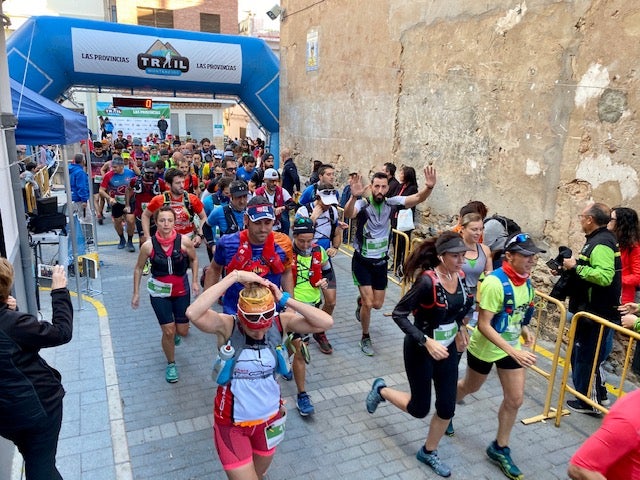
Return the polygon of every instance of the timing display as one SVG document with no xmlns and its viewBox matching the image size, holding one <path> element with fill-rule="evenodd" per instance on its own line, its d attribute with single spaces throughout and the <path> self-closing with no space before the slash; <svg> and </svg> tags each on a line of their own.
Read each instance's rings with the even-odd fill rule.
<svg viewBox="0 0 640 480">
<path fill-rule="evenodd" d="M 137 98 L 117 97 L 113 97 L 112 102 L 114 107 L 123 107 L 136 108 L 153 109 L 153 103 L 152 99 L 146 98 Z"/>
</svg>

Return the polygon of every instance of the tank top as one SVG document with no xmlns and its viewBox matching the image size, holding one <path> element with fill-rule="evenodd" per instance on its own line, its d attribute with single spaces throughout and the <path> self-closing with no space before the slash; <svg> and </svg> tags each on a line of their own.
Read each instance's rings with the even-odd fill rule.
<svg viewBox="0 0 640 480">
<path fill-rule="evenodd" d="M 477 251 L 477 255 L 476 259 L 466 259 L 466 262 L 462 265 L 462 270 L 465 274 L 466 283 L 470 290 L 475 294 L 480 276 L 485 270 L 487 259 L 484 251 L 479 243 L 476 245 Z"/>
</svg>

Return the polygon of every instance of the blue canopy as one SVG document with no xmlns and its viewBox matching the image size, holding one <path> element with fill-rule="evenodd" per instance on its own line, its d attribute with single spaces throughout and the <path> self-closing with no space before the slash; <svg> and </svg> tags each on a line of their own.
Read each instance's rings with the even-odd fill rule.
<svg viewBox="0 0 640 480">
<path fill-rule="evenodd" d="M 65 145 L 78 142 L 83 139 L 87 140 L 88 133 L 86 117 L 70 110 L 42 96 L 11 79 L 10 83 L 13 111 L 18 120 L 18 124 L 15 135 L 17 144 L 33 145 L 44 144 L 52 144 Z"/>
</svg>

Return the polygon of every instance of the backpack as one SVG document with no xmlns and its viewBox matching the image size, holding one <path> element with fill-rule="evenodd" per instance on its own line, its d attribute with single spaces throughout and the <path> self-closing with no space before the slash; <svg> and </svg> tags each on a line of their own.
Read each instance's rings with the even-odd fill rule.
<svg viewBox="0 0 640 480">
<path fill-rule="evenodd" d="M 491 245 L 487 245 L 492 252 L 498 249 L 493 247 L 499 247 L 500 250 L 504 247 L 504 243 L 505 239 L 513 234 L 521 232 L 521 227 L 513 220 L 507 217 L 496 214 L 495 213 L 492 217 L 486 218 L 483 222 L 484 225 L 493 220 L 497 221 L 502 227 L 503 231 L 502 235 L 500 235 L 493 241 Z"/>
<path fill-rule="evenodd" d="M 331 229 L 330 234 L 329 241 L 332 242 L 334 237 L 337 226 L 336 207 L 332 204 L 329 209 L 329 214 L 331 225 Z M 305 205 L 305 207 L 307 210 L 310 219 L 313 209 L 310 203 Z"/>
<path fill-rule="evenodd" d="M 493 316 L 491 323 L 492 327 L 499 333 L 503 333 L 506 329 L 509 323 L 509 318 L 514 312 L 515 301 L 513 287 L 506 274 L 502 268 L 498 268 L 489 274 L 494 275 L 502 282 L 504 298 L 502 311 Z M 526 284 L 528 288 L 530 301 L 521 324 L 522 326 L 529 325 L 534 312 L 534 291 L 530 279 L 527 277 Z"/>
<path fill-rule="evenodd" d="M 195 213 L 190 202 L 189 195 L 185 190 L 183 193 L 183 204 L 187 211 L 189 215 L 189 221 L 192 221 Z M 171 196 L 170 192 L 163 192 L 162 194 L 164 198 L 163 206 L 171 206 Z"/>
<path fill-rule="evenodd" d="M 224 215 L 227 225 L 227 231 L 220 233 L 224 235 L 234 233 L 240 230 L 240 228 L 236 221 L 235 217 L 229 205 L 222 206 Z"/>
</svg>

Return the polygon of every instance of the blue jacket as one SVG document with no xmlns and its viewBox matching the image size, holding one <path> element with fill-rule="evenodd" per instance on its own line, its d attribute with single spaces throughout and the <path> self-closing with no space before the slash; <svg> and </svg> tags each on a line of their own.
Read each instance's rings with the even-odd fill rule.
<svg viewBox="0 0 640 480">
<path fill-rule="evenodd" d="M 70 184 L 72 195 L 72 202 L 87 202 L 90 196 L 89 189 L 89 182 L 87 173 L 84 170 L 83 166 L 78 164 L 72 163 L 69 167 Z"/>
</svg>

